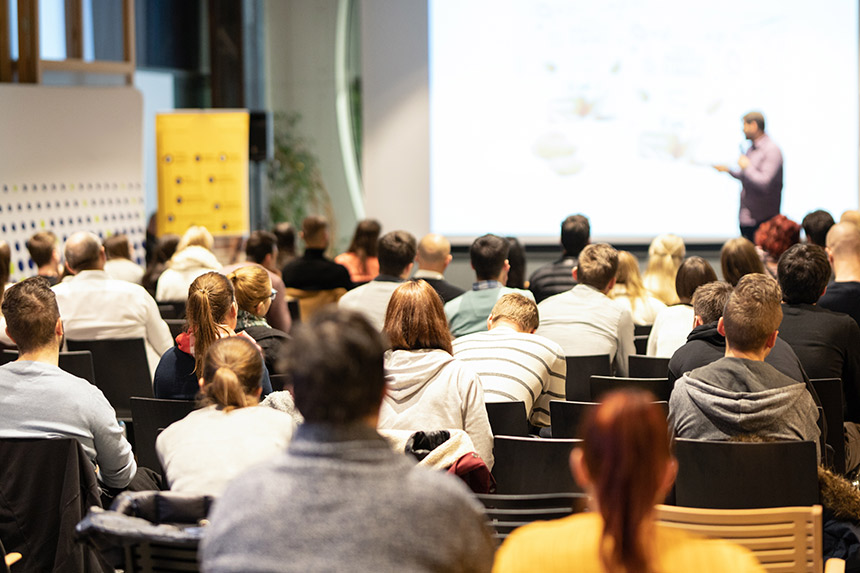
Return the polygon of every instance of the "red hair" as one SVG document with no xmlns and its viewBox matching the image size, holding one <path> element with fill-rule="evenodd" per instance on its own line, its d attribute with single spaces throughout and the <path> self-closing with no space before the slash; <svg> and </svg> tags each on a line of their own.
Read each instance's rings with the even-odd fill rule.
<svg viewBox="0 0 860 573">
<path fill-rule="evenodd" d="M 789 247 L 800 242 L 800 233 L 801 225 L 780 214 L 761 224 L 754 234 L 755 244 L 764 250 L 774 259 L 778 259 Z"/>
</svg>

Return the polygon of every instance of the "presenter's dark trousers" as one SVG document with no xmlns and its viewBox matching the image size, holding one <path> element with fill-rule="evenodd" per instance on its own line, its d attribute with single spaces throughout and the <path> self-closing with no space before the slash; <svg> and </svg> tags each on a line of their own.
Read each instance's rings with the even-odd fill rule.
<svg viewBox="0 0 860 573">
<path fill-rule="evenodd" d="M 761 223 L 759 223 L 754 225 L 748 226 L 741 225 L 740 228 L 741 236 L 749 240 L 755 244 L 754 236 L 756 231 Z"/>
</svg>

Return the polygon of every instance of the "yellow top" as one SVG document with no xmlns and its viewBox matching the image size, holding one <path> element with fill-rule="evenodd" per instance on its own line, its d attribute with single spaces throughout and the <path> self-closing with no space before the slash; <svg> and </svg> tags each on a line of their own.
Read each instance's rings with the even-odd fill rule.
<svg viewBox="0 0 860 573">
<path fill-rule="evenodd" d="M 534 571 L 544 573 L 576 571 L 580 573 L 605 573 L 598 552 L 603 526 L 601 515 L 594 513 L 583 513 L 552 521 L 536 522 L 518 529 L 509 536 L 497 552 L 493 569 L 494 573 Z M 765 571 L 749 550 L 726 541 L 701 538 L 681 531 L 658 525 L 656 531 L 656 565 L 653 569 L 659 573 L 760 572 Z"/>
</svg>

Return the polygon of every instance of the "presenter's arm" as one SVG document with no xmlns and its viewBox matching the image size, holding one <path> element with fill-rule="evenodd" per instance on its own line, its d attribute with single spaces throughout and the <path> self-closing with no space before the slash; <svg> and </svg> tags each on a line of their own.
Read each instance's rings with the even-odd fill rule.
<svg viewBox="0 0 860 573">
<path fill-rule="evenodd" d="M 782 153 L 775 147 L 768 151 L 752 158 L 745 156 L 741 156 L 739 163 L 741 170 L 738 177 L 743 184 L 745 189 L 755 192 L 766 193 L 770 191 L 773 181 L 781 170 L 783 165 Z"/>
</svg>

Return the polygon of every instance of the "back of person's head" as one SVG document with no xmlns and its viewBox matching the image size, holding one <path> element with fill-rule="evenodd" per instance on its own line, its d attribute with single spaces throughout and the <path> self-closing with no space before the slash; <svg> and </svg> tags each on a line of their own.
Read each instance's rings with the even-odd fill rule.
<svg viewBox="0 0 860 573">
<path fill-rule="evenodd" d="M 266 256 L 275 254 L 277 246 L 277 239 L 275 235 L 268 231 L 257 230 L 252 232 L 247 239 L 245 246 L 245 250 L 246 260 L 252 261 L 258 264 L 262 264 Z"/>
<path fill-rule="evenodd" d="M 295 254 L 296 235 L 296 231 L 293 225 L 288 222 L 282 222 L 275 225 L 272 231 L 277 238 L 277 243 L 279 251 L 284 253 Z"/>
<path fill-rule="evenodd" d="M 367 257 L 376 257 L 378 242 L 381 230 L 381 226 L 378 221 L 371 219 L 365 219 L 358 223 L 347 251 L 358 255 L 363 264 Z"/>
<path fill-rule="evenodd" d="M 0 308 L 6 320 L 8 332 L 22 354 L 34 351 L 52 344 L 60 345 L 55 336 L 56 323 L 60 316 L 56 298 L 47 279 L 40 276 L 28 278 L 11 286 L 6 291 Z"/>
<path fill-rule="evenodd" d="M 825 249 L 817 245 L 811 244 L 796 244 L 787 250 L 780 258 L 778 264 L 778 279 L 783 296 L 783 301 L 788 304 L 815 304 L 823 293 L 829 281 L 831 270 L 830 264 Z"/>
<path fill-rule="evenodd" d="M 672 234 L 661 234 L 654 238 L 649 246 L 649 257 L 645 274 L 645 281 L 652 295 L 668 305 L 678 302 L 675 286 L 675 280 L 678 269 L 684 259 L 686 250 L 684 242 L 679 236 Z"/>
<path fill-rule="evenodd" d="M 232 283 L 238 308 L 251 314 L 259 316 L 260 304 L 270 299 L 272 291 L 271 279 L 268 273 L 264 268 L 253 265 L 238 268 L 226 276 Z"/>
<path fill-rule="evenodd" d="M 476 239 L 472 244 L 470 248 L 470 256 L 471 264 L 479 281 L 497 279 L 501 273 L 504 267 L 508 256 L 509 248 L 508 242 L 504 238 L 491 234 L 487 234 Z"/>
<path fill-rule="evenodd" d="M 416 259 L 419 265 L 425 265 L 429 267 L 439 268 L 443 268 L 448 264 L 451 251 L 451 246 L 449 241 L 444 237 L 440 235 L 431 233 L 423 237 L 417 246 Z"/>
<path fill-rule="evenodd" d="M 762 113 L 757 111 L 751 111 L 743 117 L 744 122 L 749 123 L 756 123 L 760 131 L 765 132 L 765 121 L 764 117 Z"/>
<path fill-rule="evenodd" d="M 726 241 L 721 250 L 721 267 L 723 278 L 733 286 L 737 285 L 738 281 L 747 274 L 765 272 L 764 266 L 752 242 L 742 236 Z"/>
<path fill-rule="evenodd" d="M 210 345 L 219 338 L 224 329 L 223 325 L 226 318 L 231 311 L 234 298 L 234 293 L 231 281 L 225 276 L 217 272 L 207 272 L 197 277 L 189 287 L 186 305 L 186 319 L 195 339 L 195 372 L 202 372 L 203 360 Z"/>
<path fill-rule="evenodd" d="M 210 251 L 214 248 L 214 238 L 205 226 L 190 226 L 182 236 L 175 251 L 179 252 L 190 246 L 198 246 Z"/>
<path fill-rule="evenodd" d="M 590 226 L 589 221 L 584 215 L 576 214 L 567 217 L 561 224 L 561 242 L 566 255 L 576 257 L 588 243 L 590 238 Z"/>
<path fill-rule="evenodd" d="M 618 252 L 618 266 L 616 274 L 616 285 L 624 285 L 626 293 L 632 300 L 641 297 L 645 291 L 639 268 L 639 262 L 635 255 L 627 251 L 622 250 Z"/>
<path fill-rule="evenodd" d="M 607 243 L 588 244 L 580 253 L 577 266 L 577 282 L 594 288 L 600 291 L 604 291 L 615 276 L 618 268 L 618 252 Z"/>
<path fill-rule="evenodd" d="M 696 289 L 702 285 L 717 280 L 716 273 L 710 264 L 702 257 L 694 256 L 684 260 L 677 272 L 675 282 L 675 286 L 677 294 L 681 302 L 685 304 L 689 304 Z"/>
<path fill-rule="evenodd" d="M 739 280 L 727 302 L 722 316 L 726 339 L 733 349 L 744 351 L 757 351 L 762 349 L 773 332 L 777 331 L 782 319 L 782 310 L 781 306 L 782 294 L 777 281 L 767 275 L 755 273 L 746 275 Z"/>
<path fill-rule="evenodd" d="M 295 403 L 307 423 L 349 424 L 377 414 L 385 389 L 384 359 L 385 345 L 379 332 L 361 314 L 332 306 L 317 312 L 310 321 L 296 326 L 291 342 L 286 348 L 286 379 L 293 388 Z"/>
<path fill-rule="evenodd" d="M 826 247 L 830 255 L 837 261 L 843 259 L 860 259 L 860 228 L 853 224 L 840 222 L 832 227 L 828 232 L 826 239 Z"/>
<path fill-rule="evenodd" d="M 64 248 L 64 254 L 67 265 L 76 273 L 81 271 L 99 269 L 103 267 L 101 242 L 98 237 L 91 233 L 87 232 L 76 232 L 67 239 Z"/>
<path fill-rule="evenodd" d="M 306 245 L 321 245 L 327 242 L 328 222 L 326 218 L 318 215 L 311 215 L 302 220 L 302 237 Z"/>
<path fill-rule="evenodd" d="M 399 277 L 414 260 L 417 248 L 415 237 L 408 232 L 399 230 L 389 232 L 378 239 L 377 253 L 380 273 Z"/>
<path fill-rule="evenodd" d="M 831 214 L 824 210 L 816 210 L 807 214 L 803 219 L 801 224 L 808 242 L 821 246 L 825 246 L 826 242 L 826 235 L 835 222 Z"/>
<path fill-rule="evenodd" d="M 578 478 L 582 477 L 581 470 L 585 471 L 604 523 L 603 539 L 613 542 L 600 544 L 600 557 L 606 571 L 653 571 L 653 564 L 649 560 L 654 539 L 648 535 L 654 531 L 650 526 L 655 504 L 667 493 L 673 479 L 675 467 L 671 450 L 668 428 L 665 415 L 652 394 L 639 390 L 623 390 L 608 394 L 596 409 L 589 411 L 582 424 L 583 444 L 572 455 L 574 469 Z"/>
<path fill-rule="evenodd" d="M 732 292 L 733 288 L 731 284 L 725 281 L 714 281 L 702 285 L 695 289 L 692 299 L 692 303 L 695 315 L 699 317 L 703 324 L 709 324 L 717 321 L 722 317 L 724 308 Z"/>
<path fill-rule="evenodd" d="M 840 219 L 840 223 L 844 222 L 851 223 L 860 228 L 860 210 L 847 210 L 842 213 Z"/>
<path fill-rule="evenodd" d="M 405 282 L 396 288 L 390 299 L 386 312 L 383 331 L 387 336 L 391 350 L 440 349 L 452 354 L 451 336 L 441 299 L 438 294 L 425 280 L 412 280 Z"/>
<path fill-rule="evenodd" d="M 522 244 L 514 237 L 505 237 L 509 245 L 508 259 L 510 267 L 506 283 L 506 286 L 513 288 L 524 289 L 525 285 L 526 263 L 525 250 Z"/>
<path fill-rule="evenodd" d="M 261 392 L 264 365 L 262 355 L 255 345 L 243 337 L 236 336 L 219 339 L 212 343 L 205 355 L 202 376 L 204 384 L 201 390 L 204 404 L 218 406 L 226 412 L 238 408 L 255 405 L 259 402 L 259 396 Z"/>
<path fill-rule="evenodd" d="M 40 231 L 31 236 L 26 242 L 26 247 L 34 263 L 38 268 L 49 264 L 52 262 L 57 245 L 57 237 L 52 231 Z"/>
<path fill-rule="evenodd" d="M 115 234 L 105 239 L 103 245 L 107 259 L 131 259 L 131 250 L 127 235 L 121 234 Z"/>
<path fill-rule="evenodd" d="M 539 324 L 539 313 L 536 303 L 532 300 L 518 293 L 510 293 L 502 296 L 498 299 L 491 312 L 490 319 L 494 323 L 499 320 L 507 320 L 516 324 L 521 332 L 532 332 L 538 328 Z"/>
<path fill-rule="evenodd" d="M 797 244 L 800 240 L 800 225 L 797 223 L 780 214 L 762 223 L 755 233 L 754 237 L 756 245 L 762 249 L 775 260 L 779 258 L 790 246 Z"/>
<path fill-rule="evenodd" d="M 153 260 L 163 264 L 170 260 L 177 249 L 181 236 L 174 234 L 165 234 L 158 238 L 158 242 Z"/>
</svg>

